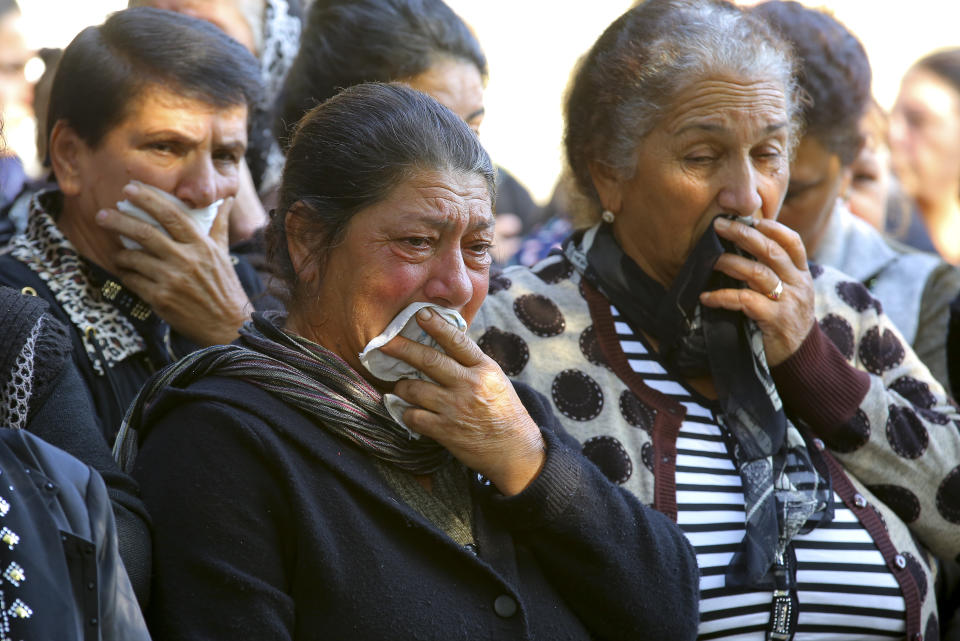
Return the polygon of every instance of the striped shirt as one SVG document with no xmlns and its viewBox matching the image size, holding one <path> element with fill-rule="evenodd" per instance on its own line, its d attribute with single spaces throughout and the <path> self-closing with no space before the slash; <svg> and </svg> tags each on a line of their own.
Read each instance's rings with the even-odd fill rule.
<svg viewBox="0 0 960 641">
<path fill-rule="evenodd" d="M 645 384 L 682 404 L 687 412 L 677 439 L 676 479 L 678 523 L 696 550 L 701 571 L 699 640 L 763 640 L 768 629 L 773 595 L 771 591 L 749 591 L 725 587 L 725 570 L 745 533 L 744 498 L 740 476 L 727 449 L 715 412 L 716 404 L 669 375 L 640 335 L 635 334 L 616 309 L 611 307 L 618 339 L 632 369 L 643 377 Z M 788 548 L 796 558 L 799 611 L 795 641 L 860 641 L 901 638 L 905 635 L 905 603 L 898 584 L 867 531 L 835 493 L 833 522 L 795 537 Z"/>
</svg>

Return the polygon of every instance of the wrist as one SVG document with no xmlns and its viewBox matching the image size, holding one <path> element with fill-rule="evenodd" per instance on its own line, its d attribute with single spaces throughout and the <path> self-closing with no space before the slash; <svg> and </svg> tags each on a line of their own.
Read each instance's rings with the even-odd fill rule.
<svg viewBox="0 0 960 641">
<path fill-rule="evenodd" d="M 542 470 L 546 459 L 546 446 L 539 428 L 530 420 L 530 425 L 524 432 L 523 436 L 503 459 L 496 469 L 485 475 L 496 487 L 503 496 L 513 496 L 522 492 L 535 480 Z"/>
</svg>

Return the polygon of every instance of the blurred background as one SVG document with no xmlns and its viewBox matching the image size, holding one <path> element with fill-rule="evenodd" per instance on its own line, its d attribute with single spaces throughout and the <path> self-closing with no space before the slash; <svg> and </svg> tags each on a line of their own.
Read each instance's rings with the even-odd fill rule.
<svg viewBox="0 0 960 641">
<path fill-rule="evenodd" d="M 546 201 L 561 170 L 562 98 L 571 68 L 606 26 L 632 4 L 631 0 L 591 0 L 587 2 L 560 0 L 447 0 L 449 5 L 474 27 L 489 59 L 490 76 L 485 99 L 487 113 L 480 136 L 495 160 L 514 174 L 541 204 Z M 937 0 L 835 0 L 803 3 L 810 6 L 827 8 L 862 40 L 873 65 L 875 96 L 884 108 L 892 107 L 901 77 L 912 62 L 935 48 L 960 45 L 956 27 L 960 13 L 960 3 Z M 11 33 L 21 33 L 25 52 L 65 46 L 82 27 L 101 22 L 108 13 L 126 7 L 126 0 L 19 0 L 22 13 L 18 30 L 0 30 L 0 44 L 6 43 Z M 27 162 L 28 171 L 36 172 L 33 122 L 26 107 L 20 108 L 17 96 L 10 97 L 4 115 L 7 144 Z M 33 56 L 23 69 L 28 81 L 35 81 L 43 71 L 43 62 Z M 8 80 L 19 61 L 0 59 L 0 73 Z M 3 45 L 3 50 L 16 50 L 16 46 Z"/>
</svg>

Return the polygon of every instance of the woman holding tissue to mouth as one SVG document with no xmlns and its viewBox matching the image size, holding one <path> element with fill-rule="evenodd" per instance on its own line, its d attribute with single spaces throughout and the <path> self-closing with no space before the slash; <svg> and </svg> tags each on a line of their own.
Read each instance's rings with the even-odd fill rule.
<svg viewBox="0 0 960 641">
<path fill-rule="evenodd" d="M 116 12 L 102 25 L 83 30 L 65 50 L 53 83 L 48 114 L 49 159 L 59 187 L 34 196 L 26 232 L 12 240 L 8 253 L 0 257 L 0 283 L 48 300 L 53 315 L 71 329 L 74 359 L 89 390 L 107 441 L 112 442 L 130 400 L 152 372 L 200 346 L 231 342 L 252 310 L 248 296 L 260 292 L 259 282 L 251 266 L 232 260 L 227 250 L 228 217 L 239 184 L 239 169 L 246 145 L 248 107 L 260 92 L 257 64 L 247 50 L 209 23 L 175 13 L 145 8 Z"/>
<path fill-rule="evenodd" d="M 756 14 L 724 1 L 647 0 L 632 7 L 606 29 L 575 69 L 567 96 L 565 150 L 580 197 L 581 228 L 564 243 L 564 251 L 530 268 L 506 268 L 491 285 L 491 293 L 470 328 L 472 338 L 514 378 L 549 396 L 561 422 L 610 478 L 677 522 L 695 547 L 700 566 L 700 636 L 701 640 L 938 639 L 934 567 L 925 562 L 928 550 L 952 560 L 960 553 L 960 437 L 956 407 L 861 283 L 833 270 L 808 263 L 801 237 L 776 219 L 789 187 L 804 102 L 791 47 Z"/>
<path fill-rule="evenodd" d="M 485 298 L 489 276 L 494 174 L 488 157 L 467 125 L 435 100 L 402 85 L 365 84 L 352 87 L 312 110 L 297 127 L 284 171 L 280 206 L 268 229 L 269 257 L 289 288 L 288 314 L 256 314 L 233 345 L 203 349 L 157 375 L 136 400 L 121 438 L 122 463 L 133 469 L 155 524 L 154 593 L 147 616 L 155 639 L 686 639 L 695 632 L 697 571 L 690 548 L 677 528 L 605 479 L 562 431 L 540 396 L 512 383 L 463 331 Z M 387 395 L 400 401 L 399 408 L 384 406 Z"/>
</svg>

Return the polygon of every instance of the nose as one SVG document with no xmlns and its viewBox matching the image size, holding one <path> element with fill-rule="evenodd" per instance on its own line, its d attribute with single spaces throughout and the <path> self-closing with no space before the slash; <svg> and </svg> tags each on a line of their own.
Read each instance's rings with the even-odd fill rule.
<svg viewBox="0 0 960 641">
<path fill-rule="evenodd" d="M 211 158 L 207 157 L 203 154 L 197 154 L 193 161 L 184 166 L 174 194 L 183 201 L 191 208 L 197 208 L 209 206 L 217 199 L 217 173 Z"/>
<path fill-rule="evenodd" d="M 759 187 L 757 171 L 750 159 L 748 158 L 740 162 L 732 163 L 727 170 L 723 185 L 717 197 L 718 203 L 725 213 L 734 214 L 740 216 L 760 216 L 763 202 L 759 192 Z"/>
<path fill-rule="evenodd" d="M 456 246 L 446 250 L 434 256 L 424 291 L 429 302 L 457 310 L 462 308 L 473 298 L 474 290 L 460 247 Z"/>
</svg>

